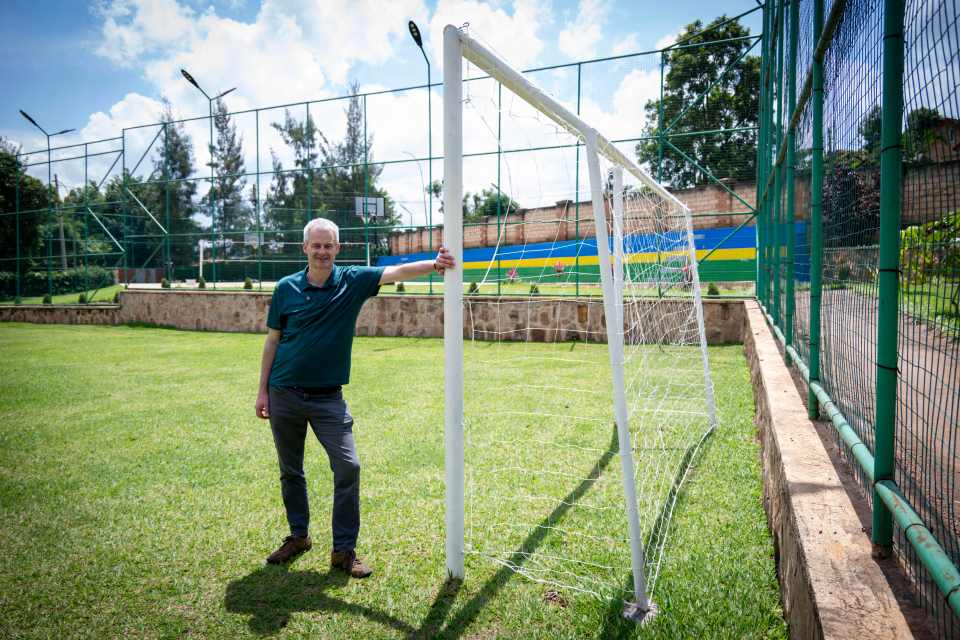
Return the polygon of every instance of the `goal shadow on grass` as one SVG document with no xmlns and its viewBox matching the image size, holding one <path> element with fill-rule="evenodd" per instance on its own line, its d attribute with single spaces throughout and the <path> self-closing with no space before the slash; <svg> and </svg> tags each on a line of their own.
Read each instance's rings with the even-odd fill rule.
<svg viewBox="0 0 960 640">
<path fill-rule="evenodd" d="M 345 584 L 349 579 L 343 572 L 292 571 L 287 567 L 264 566 L 227 585 L 225 607 L 229 612 L 250 615 L 249 628 L 258 635 L 271 635 L 286 626 L 292 613 L 308 611 L 337 611 L 361 616 L 396 631 L 409 638 L 459 638 L 488 604 L 516 573 L 511 567 L 520 567 L 550 532 L 548 525 L 563 517 L 569 509 L 585 495 L 619 452 L 617 433 L 614 425 L 609 445 L 587 475 L 528 536 L 507 561 L 509 566 L 503 566 L 447 621 L 462 586 L 461 580 L 448 579 L 441 583 L 433 603 L 418 628 L 382 611 L 326 595 L 324 590 Z"/>
<path fill-rule="evenodd" d="M 666 543 L 673 513 L 681 497 L 681 493 L 686 486 L 685 478 L 698 457 L 702 457 L 714 439 L 715 427 L 708 430 L 698 442 L 687 448 L 679 464 L 669 491 L 662 505 L 649 536 L 645 542 L 644 549 L 649 558 L 651 549 L 661 554 Z M 622 614 L 622 602 L 612 599 L 608 607 L 607 613 L 604 617 L 605 623 L 598 637 L 604 640 L 610 640 L 629 637 L 635 633 L 636 623 L 625 618 Z M 633 576 L 630 572 L 626 577 L 622 589 L 628 593 L 633 592 Z M 656 602 L 655 593 L 651 599 Z"/>
<path fill-rule="evenodd" d="M 431 623 L 429 614 L 419 633 L 424 634 L 413 637 L 432 637 L 457 638 L 461 636 L 493 597 L 499 592 L 516 573 L 511 567 L 520 567 L 534 550 L 541 544 L 550 531 L 548 525 L 557 521 L 578 501 L 582 498 L 606 469 L 619 451 L 617 431 L 614 425 L 609 446 L 595 464 L 589 473 L 558 505 L 528 536 L 502 567 L 484 584 L 480 591 L 461 607 L 453 618 L 441 629 L 440 624 L 441 620 L 435 620 Z M 434 608 L 444 594 L 441 588 L 441 593 L 434 605 Z M 445 608 L 449 610 L 454 598 L 450 597 L 450 602 Z"/>
</svg>

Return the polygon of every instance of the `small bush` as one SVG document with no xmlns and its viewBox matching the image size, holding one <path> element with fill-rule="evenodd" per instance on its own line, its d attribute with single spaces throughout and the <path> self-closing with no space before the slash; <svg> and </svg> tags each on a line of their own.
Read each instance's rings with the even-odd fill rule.
<svg viewBox="0 0 960 640">
<path fill-rule="evenodd" d="M 78 304 L 87 304 L 88 302 L 87 294 L 84 292 L 85 293 L 80 293 L 78 297 Z"/>
<path fill-rule="evenodd" d="M 14 304 L 17 305 L 23 304 L 22 303 L 22 297 L 18 296 L 16 296 L 14 300 Z"/>
<path fill-rule="evenodd" d="M 172 288 L 170 282 L 167 278 L 163 277 L 161 281 L 161 288 L 166 289 Z"/>
<path fill-rule="evenodd" d="M 197 282 L 197 285 L 199 289 L 205 289 L 206 287 L 206 282 L 204 278 L 200 277 Z"/>
<path fill-rule="evenodd" d="M 707 295 L 716 296 L 720 295 L 719 289 L 714 282 L 710 282 L 707 289 Z"/>
<path fill-rule="evenodd" d="M 478 284 L 475 282 L 471 282 L 468 289 L 467 293 L 470 294 L 479 294 L 480 290 Z"/>
<path fill-rule="evenodd" d="M 117 304 L 120 302 L 119 295 L 119 291 L 117 292 L 115 292 L 113 299 L 113 303 Z"/>
<path fill-rule="evenodd" d="M 538 285 L 534 284 L 533 283 L 530 287 L 529 294 L 532 295 L 539 295 L 540 291 Z"/>
<path fill-rule="evenodd" d="M 397 293 L 401 293 L 405 292 L 405 286 L 403 282 L 397 282 L 395 290 Z"/>
<path fill-rule="evenodd" d="M 253 286 L 253 285 L 252 281 L 250 277 L 245 277 L 243 285 L 244 290 L 252 290 Z"/>
<path fill-rule="evenodd" d="M 52 304 L 52 298 L 50 294 L 46 294 L 43 296 L 42 303 L 45 304 Z"/>
</svg>

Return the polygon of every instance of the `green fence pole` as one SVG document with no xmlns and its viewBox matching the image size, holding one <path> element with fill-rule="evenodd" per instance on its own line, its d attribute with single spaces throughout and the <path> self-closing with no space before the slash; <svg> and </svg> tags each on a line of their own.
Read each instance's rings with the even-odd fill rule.
<svg viewBox="0 0 960 640">
<path fill-rule="evenodd" d="M 884 0 L 883 78 L 882 87 L 879 270 L 879 297 L 876 384 L 875 481 L 894 480 L 894 443 L 897 400 L 899 248 L 902 161 L 901 148 L 903 105 L 902 87 L 904 60 L 903 26 L 904 22 L 904 0 Z M 873 498 L 872 539 L 876 555 L 887 556 L 892 545 L 892 515 L 874 488 Z"/>
<path fill-rule="evenodd" d="M 782 164 L 775 164 L 773 168 L 774 174 L 774 181 L 772 209 L 772 236 L 773 298 L 770 309 L 776 325 L 783 331 L 780 305 L 781 285 L 780 271 L 782 259 L 781 253 L 782 245 L 781 205 L 782 173 Z M 785 19 L 785 14 L 782 1 L 777 8 L 775 36 L 776 40 L 776 69 L 775 80 L 776 120 L 773 138 L 774 147 L 778 153 L 782 143 L 782 129 L 783 119 L 782 115 L 783 73 L 783 30 Z"/>
<path fill-rule="evenodd" d="M 501 179 L 502 149 L 502 84 L 498 82 L 498 105 L 497 150 L 497 240 L 496 248 L 497 258 L 497 294 L 499 297 L 502 293 L 502 254 L 500 250 L 501 214 L 501 204 L 502 200 Z"/>
<path fill-rule="evenodd" d="M 786 211 L 784 228 L 787 235 L 787 249 L 784 333 L 786 346 L 792 346 L 793 338 L 795 303 L 795 287 L 794 283 L 795 267 L 794 262 L 795 254 L 795 165 L 795 129 L 791 128 L 787 135 L 786 170 Z M 791 122 L 796 108 L 797 60 L 799 7 L 799 0 L 790 0 L 790 14 L 788 80 L 788 111 Z M 786 362 L 791 363 L 788 356 Z"/>
<path fill-rule="evenodd" d="M 658 150 L 657 179 L 658 183 L 662 181 L 662 169 L 664 150 L 664 76 L 665 60 L 666 54 L 661 50 L 660 77 L 660 96 L 658 106 L 658 119 L 657 128 Z M 662 280 L 663 276 L 661 262 L 660 242 L 658 234 L 656 243 L 657 251 L 657 289 L 658 297 L 662 297 Z"/>
<path fill-rule="evenodd" d="M 259 108 L 255 112 L 255 140 L 256 162 L 256 193 L 255 210 L 257 230 L 257 261 L 258 283 L 258 290 L 262 291 L 263 286 L 262 265 L 262 246 L 264 240 L 261 221 L 261 186 L 260 179 L 261 175 L 260 168 L 259 137 Z"/>
<path fill-rule="evenodd" d="M 765 72 L 768 55 L 767 50 L 769 31 L 767 27 L 768 3 L 763 2 L 762 12 L 761 57 L 758 110 L 759 128 L 757 133 L 756 176 L 756 193 L 755 200 L 757 211 L 755 227 L 755 295 L 762 305 L 764 301 L 763 280 L 763 253 L 762 249 L 765 235 L 764 225 L 763 208 L 761 200 L 761 189 L 763 172 L 764 154 L 763 142 L 765 129 Z"/>
<path fill-rule="evenodd" d="M 575 166 L 575 238 L 576 242 L 575 269 L 575 296 L 580 297 L 580 256 L 582 249 L 580 230 L 580 199 L 579 195 L 580 177 L 579 171 L 580 161 L 580 146 L 578 142 L 576 147 Z M 579 116 L 581 105 L 581 64 L 577 63 L 577 99 L 576 112 Z"/>
<path fill-rule="evenodd" d="M 363 204 L 364 238 L 366 262 L 366 266 L 370 267 L 370 252 L 369 229 L 368 221 L 370 217 L 367 213 L 367 204 L 369 192 L 369 167 L 368 162 L 369 142 L 367 134 L 367 96 L 363 95 L 363 125 L 364 147 L 364 181 Z"/>
<path fill-rule="evenodd" d="M 769 1 L 764 4 L 766 13 L 764 27 L 766 42 L 766 48 L 764 52 L 764 73 L 762 80 L 764 91 L 764 96 L 761 108 L 762 130 L 761 151 L 762 157 L 760 179 L 758 184 L 759 204 L 762 208 L 763 230 L 763 242 L 761 246 L 762 272 L 762 301 L 764 308 L 769 311 L 771 286 L 770 279 L 770 252 L 771 224 L 768 191 L 765 187 L 768 181 L 770 168 L 770 143 L 772 120 L 771 114 L 772 98 L 772 62 L 773 8 Z"/>
<path fill-rule="evenodd" d="M 823 84 L 823 65 L 814 53 L 812 64 L 812 93 L 811 97 L 812 117 L 811 215 L 811 247 L 809 321 L 809 378 L 811 382 L 820 384 L 820 338 L 823 246 L 822 233 L 822 194 L 823 172 L 823 105 L 824 101 Z M 814 22 L 813 43 L 819 42 L 824 24 L 824 0 L 814 0 L 813 18 Z M 808 388 L 808 414 L 811 419 L 819 419 L 819 403 L 811 383 Z"/>
</svg>

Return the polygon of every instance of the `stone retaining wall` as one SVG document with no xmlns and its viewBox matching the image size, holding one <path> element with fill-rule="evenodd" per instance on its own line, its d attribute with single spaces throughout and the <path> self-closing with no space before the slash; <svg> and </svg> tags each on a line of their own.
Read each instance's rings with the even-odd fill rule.
<svg viewBox="0 0 960 640">
<path fill-rule="evenodd" d="M 0 321 L 70 324 L 113 324 L 142 323 L 191 330 L 259 333 L 266 330 L 265 322 L 270 299 L 269 293 L 129 289 L 120 293 L 120 305 L 36 305 L 0 306 Z M 470 296 L 464 312 L 464 334 L 466 338 L 547 341 L 576 339 L 604 343 L 606 335 L 601 299 L 547 298 L 537 300 Z M 357 336 L 379 336 L 443 337 L 443 296 L 406 296 L 384 295 L 367 300 L 357 321 Z M 709 344 L 739 343 L 742 323 L 742 300 L 704 300 L 705 327 Z M 676 335 L 677 326 L 647 327 L 647 335 L 652 337 Z M 642 316 L 645 300 L 628 307 L 628 319 L 634 312 Z M 678 307 L 689 302 L 669 299 L 665 304 Z"/>
</svg>

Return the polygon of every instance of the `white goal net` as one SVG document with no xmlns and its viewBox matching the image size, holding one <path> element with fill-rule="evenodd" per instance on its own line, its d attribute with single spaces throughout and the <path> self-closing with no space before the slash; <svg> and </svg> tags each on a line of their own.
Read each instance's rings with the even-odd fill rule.
<svg viewBox="0 0 960 640">
<path fill-rule="evenodd" d="M 665 553 L 676 496 L 700 445 L 716 423 L 705 340 L 690 212 L 613 145 L 471 37 L 449 26 L 445 33 L 445 243 L 463 263 L 463 226 L 457 216 L 466 186 L 488 183 L 491 162 L 463 162 L 484 146 L 494 149 L 499 189 L 504 195 L 504 219 L 468 272 L 483 274 L 465 289 L 462 268 L 445 275 L 445 332 L 447 355 L 447 545 L 449 573 L 462 577 L 465 559 L 490 561 L 544 585 L 564 599 L 581 595 L 632 602 L 637 619 L 647 613 Z M 513 214 L 512 207 L 536 209 L 556 202 L 571 203 L 551 220 Z M 462 67 L 468 64 L 493 78 L 462 83 Z M 513 147 L 539 150 L 527 153 L 502 153 L 508 136 Z M 456 329 L 462 320 L 467 343 Z"/>
</svg>

